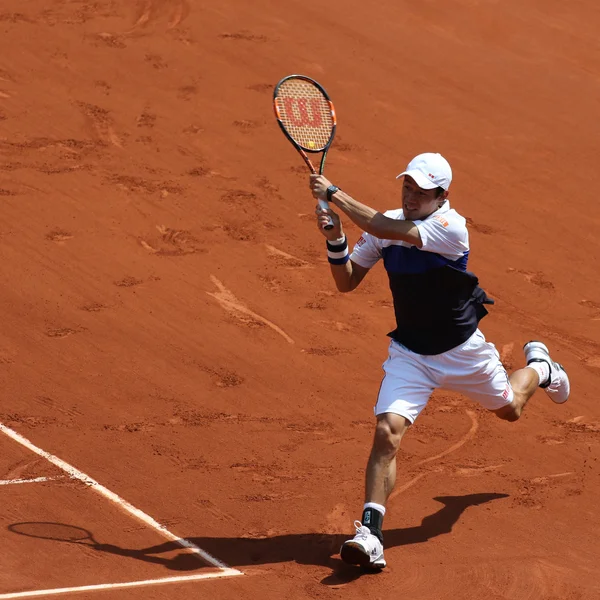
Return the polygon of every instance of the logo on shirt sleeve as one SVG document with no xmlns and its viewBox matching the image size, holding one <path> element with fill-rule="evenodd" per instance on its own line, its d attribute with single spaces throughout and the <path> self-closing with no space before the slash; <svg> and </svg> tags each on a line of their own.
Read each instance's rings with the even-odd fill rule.
<svg viewBox="0 0 600 600">
<path fill-rule="evenodd" d="M 360 247 L 366 243 L 366 242 L 365 238 L 361 235 L 361 236 L 356 243 L 356 246 L 360 248 Z"/>
<path fill-rule="evenodd" d="M 441 223 L 445 228 L 449 226 L 449 223 L 446 219 L 439 215 L 435 215 L 433 218 Z"/>
</svg>

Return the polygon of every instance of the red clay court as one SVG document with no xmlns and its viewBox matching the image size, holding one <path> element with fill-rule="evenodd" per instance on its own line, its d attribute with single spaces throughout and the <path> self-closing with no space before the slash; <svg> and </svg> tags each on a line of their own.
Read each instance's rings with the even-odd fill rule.
<svg viewBox="0 0 600 600">
<path fill-rule="evenodd" d="M 134 0 L 5 0 L 0 8 L 0 248 L 2 259 L 0 366 L 3 399 L 0 411 L 0 599 L 40 597 L 143 600 L 191 598 L 480 600 L 597 600 L 600 596 L 598 567 L 600 419 L 597 398 L 600 381 L 600 213 L 596 196 L 600 129 L 600 8 L 596 2 L 436 0 L 417 3 L 386 0 L 375 6 L 357 2 Z M 402 443 L 396 489 L 385 521 L 386 570 L 366 575 L 341 564 L 337 551 L 362 509 L 363 473 L 373 434 L 373 411 L 394 317 L 385 272 L 378 266 L 353 294 L 338 294 L 330 277 L 324 242 L 315 225 L 306 167 L 277 127 L 270 104 L 274 84 L 294 72 L 314 77 L 326 87 L 336 105 L 339 127 L 325 170 L 330 180 L 380 211 L 397 207 L 400 191 L 395 176 L 417 152 L 440 151 L 455 169 L 450 200 L 469 219 L 472 251 L 469 265 L 496 303 L 481 326 L 511 369 L 522 365 L 521 346 L 534 337 L 545 341 L 570 374 L 573 395 L 565 406 L 555 406 L 539 391 L 517 424 L 504 423 L 459 394 L 438 392 Z M 361 233 L 344 220 L 351 245 Z"/>
</svg>

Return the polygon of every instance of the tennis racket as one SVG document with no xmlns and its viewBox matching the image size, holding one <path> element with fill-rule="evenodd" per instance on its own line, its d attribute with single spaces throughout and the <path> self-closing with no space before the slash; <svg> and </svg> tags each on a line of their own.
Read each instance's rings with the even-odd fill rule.
<svg viewBox="0 0 600 600">
<path fill-rule="evenodd" d="M 324 88 L 316 81 L 306 76 L 300 75 L 290 75 L 279 81 L 275 87 L 273 100 L 275 115 L 280 127 L 284 134 L 302 157 L 312 173 L 316 174 L 317 170 L 311 161 L 307 153 L 322 153 L 318 173 L 323 174 L 326 157 L 333 140 L 336 128 L 336 116 L 334 106 Z M 319 205 L 325 209 L 329 208 L 328 202 L 319 199 Z M 324 229 L 331 229 L 334 221 L 330 218 Z"/>
</svg>

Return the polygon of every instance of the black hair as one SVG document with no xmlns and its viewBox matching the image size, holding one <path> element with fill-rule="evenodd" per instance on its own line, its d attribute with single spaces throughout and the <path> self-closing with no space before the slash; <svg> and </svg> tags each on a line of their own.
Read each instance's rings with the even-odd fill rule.
<svg viewBox="0 0 600 600">
<path fill-rule="evenodd" d="M 435 198 L 440 198 L 446 190 L 445 189 L 441 187 L 437 187 L 435 190 Z"/>
</svg>

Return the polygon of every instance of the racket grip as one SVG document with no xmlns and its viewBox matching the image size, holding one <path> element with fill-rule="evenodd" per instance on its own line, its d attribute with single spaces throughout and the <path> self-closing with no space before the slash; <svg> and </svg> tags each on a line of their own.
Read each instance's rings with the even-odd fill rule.
<svg viewBox="0 0 600 600">
<path fill-rule="evenodd" d="M 328 215 L 328 221 L 323 227 L 324 230 L 329 230 L 333 228 L 333 222 L 332 218 Z M 329 204 L 327 201 L 318 199 L 318 202 L 319 206 L 323 209 L 329 209 Z"/>
</svg>

